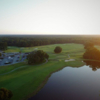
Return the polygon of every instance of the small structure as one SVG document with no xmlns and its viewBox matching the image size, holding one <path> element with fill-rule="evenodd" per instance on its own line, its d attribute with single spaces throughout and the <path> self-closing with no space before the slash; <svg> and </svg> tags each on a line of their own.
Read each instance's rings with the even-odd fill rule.
<svg viewBox="0 0 100 100">
<path fill-rule="evenodd" d="M 71 61 L 75 61 L 75 59 L 68 59 L 70 60 L 65 60 L 65 62 Z"/>
</svg>

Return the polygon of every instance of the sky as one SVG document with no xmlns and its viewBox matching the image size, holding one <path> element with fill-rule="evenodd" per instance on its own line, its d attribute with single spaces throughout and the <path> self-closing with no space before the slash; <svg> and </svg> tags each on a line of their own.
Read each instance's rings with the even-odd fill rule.
<svg viewBox="0 0 100 100">
<path fill-rule="evenodd" d="M 100 0 L 0 0 L 0 34 L 41 34 L 45 34 L 50 35 L 48 34 L 63 35 L 99 35 L 100 33 Z"/>
</svg>

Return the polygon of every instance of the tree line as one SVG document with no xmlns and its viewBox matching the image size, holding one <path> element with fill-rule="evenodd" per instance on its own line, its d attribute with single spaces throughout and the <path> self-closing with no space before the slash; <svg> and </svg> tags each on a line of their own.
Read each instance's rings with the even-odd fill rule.
<svg viewBox="0 0 100 100">
<path fill-rule="evenodd" d="M 0 50 L 6 50 L 7 48 L 7 43 L 5 42 L 0 42 Z"/>
<path fill-rule="evenodd" d="M 21 35 L 17 35 L 15 36 L 4 36 L 0 37 L 0 44 L 1 42 L 3 43 L 7 43 L 7 46 L 11 46 L 24 47 L 28 47 L 39 46 L 43 45 L 56 44 L 71 43 L 85 44 L 85 42 L 92 42 L 93 44 L 100 45 L 100 37 L 98 36 L 89 36 L 75 35 L 35 35 L 37 36 L 33 35 L 29 35 L 25 36 L 27 35 L 23 35 L 19 36 Z"/>
<path fill-rule="evenodd" d="M 94 48 L 94 44 L 90 42 L 86 43 L 84 47 L 86 50 L 84 54 L 83 53 L 83 58 L 86 59 L 100 60 L 100 52 L 95 46 Z"/>
</svg>

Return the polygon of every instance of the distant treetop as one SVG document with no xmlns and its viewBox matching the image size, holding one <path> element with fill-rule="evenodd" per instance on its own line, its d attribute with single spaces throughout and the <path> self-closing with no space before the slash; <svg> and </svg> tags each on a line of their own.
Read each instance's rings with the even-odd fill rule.
<svg viewBox="0 0 100 100">
<path fill-rule="evenodd" d="M 55 53 L 60 53 L 62 50 L 63 49 L 59 46 L 57 46 L 54 50 Z"/>
</svg>

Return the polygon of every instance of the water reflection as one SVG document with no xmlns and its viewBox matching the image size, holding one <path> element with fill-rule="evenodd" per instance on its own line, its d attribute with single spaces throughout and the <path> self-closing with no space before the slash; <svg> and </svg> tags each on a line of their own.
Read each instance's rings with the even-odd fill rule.
<svg viewBox="0 0 100 100">
<path fill-rule="evenodd" d="M 34 96 L 28 99 L 29 100 L 100 100 L 100 95 L 99 97 L 100 91 L 100 70 L 98 70 L 94 73 L 88 66 L 84 65 L 83 67 L 75 68 L 70 67 L 66 67 L 61 70 L 57 72 L 53 73 L 43 88 Z M 97 69 L 99 68 L 97 63 L 95 61 L 94 63 L 92 62 L 91 61 L 91 65 L 89 65 L 90 63 L 90 62 L 85 61 L 94 71 L 94 68 Z M 96 65 L 97 64 L 97 66 L 92 66 L 92 63 Z"/>
<path fill-rule="evenodd" d="M 100 68 L 100 62 L 96 61 L 88 61 L 84 60 L 84 61 L 88 67 L 89 65 L 90 69 L 91 67 L 93 71 L 95 71 Z"/>
</svg>

